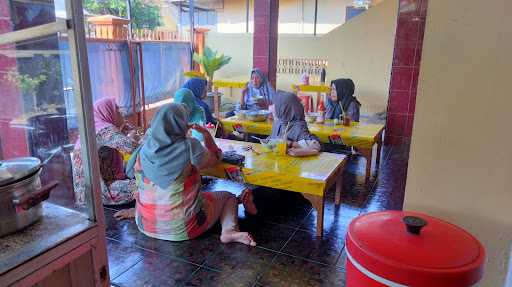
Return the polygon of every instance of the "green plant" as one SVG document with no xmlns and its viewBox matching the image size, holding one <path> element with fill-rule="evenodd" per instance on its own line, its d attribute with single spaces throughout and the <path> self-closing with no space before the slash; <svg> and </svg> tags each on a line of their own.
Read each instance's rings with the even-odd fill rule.
<svg viewBox="0 0 512 287">
<path fill-rule="evenodd" d="M 12 69 L 5 74 L 5 79 L 13 84 L 18 87 L 21 91 L 25 100 L 31 102 L 30 107 L 33 111 L 37 111 L 37 100 L 36 91 L 39 86 L 48 79 L 47 75 L 43 74 L 35 76 L 31 76 L 26 74 L 19 73 L 16 69 Z"/>
<path fill-rule="evenodd" d="M 32 94 L 39 86 L 43 82 L 47 80 L 47 76 L 43 74 L 42 75 L 34 76 L 33 77 L 27 74 L 21 74 L 14 70 L 12 70 L 7 73 L 6 77 L 8 81 L 14 84 L 25 94 Z"/>
<path fill-rule="evenodd" d="M 231 61 L 231 57 L 221 54 L 219 55 L 217 51 L 214 51 L 208 47 L 205 47 L 204 52 L 201 54 L 194 53 L 193 60 L 201 66 L 207 77 L 207 79 L 210 83 L 213 81 L 214 73 L 221 68 L 226 65 Z"/>
<path fill-rule="evenodd" d="M 149 29 L 153 29 L 161 25 L 160 13 L 160 9 L 158 5 L 155 5 L 143 0 L 131 0 L 131 13 L 133 29 L 141 29 L 145 28 Z M 126 0 L 83 0 L 84 9 L 91 13 L 103 15 L 108 14 L 120 17 L 127 17 L 127 4 Z"/>
</svg>

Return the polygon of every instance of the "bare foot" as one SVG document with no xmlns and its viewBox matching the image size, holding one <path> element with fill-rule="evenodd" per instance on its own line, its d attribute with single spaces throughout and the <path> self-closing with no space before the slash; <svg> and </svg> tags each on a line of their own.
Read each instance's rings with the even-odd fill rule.
<svg viewBox="0 0 512 287">
<path fill-rule="evenodd" d="M 114 214 L 114 218 L 115 218 L 118 220 L 128 219 L 136 217 L 135 216 L 135 208 L 129 208 L 131 209 L 127 209 L 121 210 L 119 211 Z"/>
<path fill-rule="evenodd" d="M 234 231 L 226 231 L 221 234 L 220 239 L 222 243 L 225 243 L 236 242 L 251 246 L 256 246 L 256 243 L 250 234 L 246 232 Z"/>
<path fill-rule="evenodd" d="M 256 215 L 257 213 L 257 209 L 254 203 L 253 198 L 252 191 L 249 189 L 245 189 L 242 193 L 239 198 L 245 209 L 248 213 L 252 215 Z"/>
</svg>

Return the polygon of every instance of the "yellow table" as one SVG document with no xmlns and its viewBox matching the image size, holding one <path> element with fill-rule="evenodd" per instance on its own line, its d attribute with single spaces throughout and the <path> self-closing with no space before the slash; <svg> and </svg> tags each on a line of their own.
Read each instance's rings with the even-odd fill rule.
<svg viewBox="0 0 512 287">
<path fill-rule="evenodd" d="M 324 200 L 325 194 L 330 187 L 336 184 L 335 204 L 339 204 L 341 199 L 342 179 L 342 174 L 348 158 L 343 154 L 321 153 L 316 156 L 298 158 L 287 156 L 279 156 L 272 152 L 264 152 L 263 147 L 259 144 L 244 142 L 222 139 L 216 139 L 217 145 L 224 151 L 235 150 L 236 152 L 245 156 L 245 163 L 241 170 L 244 178 L 247 183 L 255 185 L 287 190 L 301 193 L 305 198 L 309 200 L 317 212 L 317 235 L 321 237 L 323 230 Z M 225 169 L 233 165 L 225 163 L 221 163 L 203 172 L 203 174 L 222 178 L 226 177 Z M 243 149 L 251 145 L 255 151 Z"/>
<path fill-rule="evenodd" d="M 366 166 L 366 179 L 367 183 L 371 174 L 371 167 L 373 155 L 373 147 L 377 144 L 376 165 L 377 170 L 380 164 L 380 158 L 382 147 L 382 135 L 384 128 L 384 124 L 373 124 L 353 122 L 349 128 L 342 125 L 334 125 L 332 121 L 328 121 L 324 124 L 309 124 L 309 129 L 311 133 L 315 135 L 324 143 L 336 143 L 336 138 L 341 140 L 344 145 L 355 147 L 358 152 L 365 157 L 367 161 Z M 232 133 L 235 129 L 247 133 L 265 135 L 271 135 L 272 121 L 270 120 L 263 122 L 254 122 L 246 120 L 240 120 L 235 116 L 221 120 L 223 127 L 225 133 Z"/>
</svg>

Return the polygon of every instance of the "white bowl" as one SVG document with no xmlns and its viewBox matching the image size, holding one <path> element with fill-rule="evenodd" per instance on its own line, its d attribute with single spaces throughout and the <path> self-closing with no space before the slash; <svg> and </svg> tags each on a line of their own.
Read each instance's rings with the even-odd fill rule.
<svg viewBox="0 0 512 287">
<path fill-rule="evenodd" d="M 315 113 L 309 113 L 305 115 L 305 119 L 307 123 L 314 123 L 316 120 L 318 115 Z"/>
<path fill-rule="evenodd" d="M 260 122 L 265 121 L 267 120 L 271 112 L 263 110 L 261 111 L 255 111 L 247 112 L 246 114 L 246 118 L 250 121 Z"/>
</svg>

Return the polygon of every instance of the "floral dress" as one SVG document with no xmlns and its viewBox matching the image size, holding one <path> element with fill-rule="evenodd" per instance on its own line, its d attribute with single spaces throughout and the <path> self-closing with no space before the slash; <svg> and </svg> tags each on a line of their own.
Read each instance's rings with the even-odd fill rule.
<svg viewBox="0 0 512 287">
<path fill-rule="evenodd" d="M 108 184 L 102 179 L 101 180 L 102 199 L 104 205 L 118 205 L 128 203 L 134 200 L 134 194 L 137 189 L 136 181 L 131 179 L 114 180 Z M 97 147 L 107 146 L 113 148 L 121 153 L 128 154 L 133 152 L 137 146 L 137 143 L 125 135 L 117 128 L 113 126 L 102 128 L 96 135 Z M 84 171 L 82 163 L 82 157 L 80 149 L 75 148 L 72 159 L 73 159 L 72 170 L 73 168 L 73 181 L 75 196 L 75 202 L 80 205 L 85 205 L 85 182 Z"/>
</svg>

